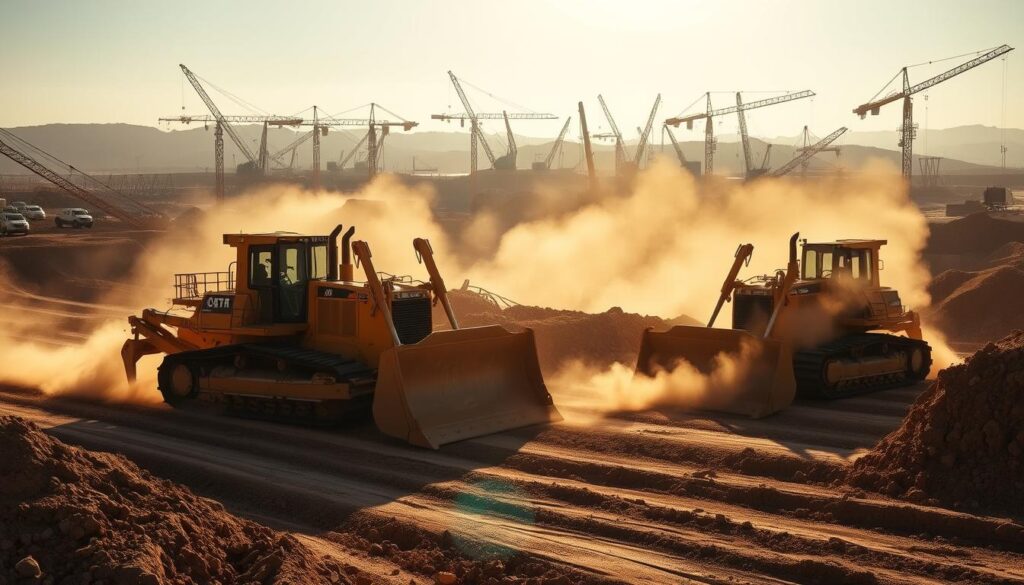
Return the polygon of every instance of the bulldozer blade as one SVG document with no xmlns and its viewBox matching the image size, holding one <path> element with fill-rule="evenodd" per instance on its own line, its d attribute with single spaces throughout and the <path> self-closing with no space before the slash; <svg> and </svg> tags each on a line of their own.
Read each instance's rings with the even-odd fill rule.
<svg viewBox="0 0 1024 585">
<path fill-rule="evenodd" d="M 381 355 L 373 406 L 374 420 L 381 431 L 415 445 L 436 449 L 451 442 L 531 425 L 562 420 L 543 381 L 532 330 L 513 334 L 499 325 L 435 332 L 416 344 L 404 345 L 388 350 Z"/>
<path fill-rule="evenodd" d="M 671 371 L 682 361 L 688 362 L 704 375 L 711 374 L 722 360 L 719 356 L 732 356 L 738 360 L 737 377 L 724 387 L 721 380 L 709 385 L 708 394 L 701 398 L 698 408 L 760 418 L 784 409 L 794 400 L 796 387 L 791 350 L 780 342 L 755 336 L 746 331 L 688 326 L 676 326 L 664 332 L 644 331 L 637 366 L 637 374 L 653 376 L 659 371 Z"/>
</svg>

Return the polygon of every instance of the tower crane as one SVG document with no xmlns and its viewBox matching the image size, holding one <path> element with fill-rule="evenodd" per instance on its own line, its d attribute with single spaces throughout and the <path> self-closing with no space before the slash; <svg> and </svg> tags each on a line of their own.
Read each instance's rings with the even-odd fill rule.
<svg viewBox="0 0 1024 585">
<path fill-rule="evenodd" d="M 612 131 L 611 134 L 614 138 L 615 142 L 615 164 L 616 174 L 618 175 L 627 158 L 624 141 L 621 133 L 602 95 L 598 94 L 598 100 L 606 118 Z"/>
<path fill-rule="evenodd" d="M 467 119 L 471 124 L 470 165 L 470 174 L 476 174 L 478 167 L 478 143 L 483 150 L 492 168 L 499 168 L 499 159 L 501 163 L 500 168 L 515 168 L 515 157 L 504 156 L 500 159 L 496 158 L 481 129 L 481 120 L 498 119 L 505 120 L 506 128 L 509 138 L 510 155 L 514 146 L 514 139 L 511 132 L 509 120 L 545 120 L 558 119 L 551 114 L 537 113 L 498 113 L 478 114 L 473 107 L 460 82 L 453 72 L 449 70 L 448 74 L 455 90 L 464 108 L 464 114 L 437 114 L 431 115 L 431 119 L 447 121 L 458 120 L 463 127 Z"/>
<path fill-rule="evenodd" d="M 916 134 L 916 127 L 913 122 L 913 111 L 912 96 L 931 87 L 1003 55 L 1014 49 L 1004 44 L 981 54 L 945 72 L 912 86 L 909 81 L 908 69 L 915 66 L 904 66 L 893 79 L 902 76 L 902 91 L 895 92 L 877 100 L 877 94 L 867 102 L 854 108 L 853 112 L 863 120 L 870 111 L 872 116 L 879 116 L 880 108 L 895 101 L 903 99 L 903 119 L 899 131 L 899 145 L 902 151 L 902 175 L 909 182 L 912 177 L 912 144 Z M 881 93 L 891 81 L 877 93 Z"/>
<path fill-rule="evenodd" d="M 231 123 L 231 119 L 223 115 L 220 110 L 206 91 L 195 74 L 184 65 L 180 64 L 180 68 L 201 99 L 210 111 L 219 127 L 227 132 L 229 136 L 247 160 L 249 164 L 262 174 L 267 170 L 261 163 L 261 159 L 252 153 L 248 146 L 241 138 Z M 265 124 L 283 118 L 279 116 L 260 117 Z M 262 157 L 262 162 L 266 162 L 266 157 Z"/>
<path fill-rule="evenodd" d="M 647 147 L 647 145 L 662 95 L 658 94 L 649 115 L 646 125 L 641 134 L 634 158 L 634 167 L 639 168 L 642 158 Z"/>
<path fill-rule="evenodd" d="M 838 151 L 837 147 L 831 147 L 828 146 L 849 130 L 845 127 L 841 127 L 816 143 L 808 147 L 804 147 L 798 150 L 799 154 L 781 167 L 771 172 L 769 176 L 778 177 L 786 175 L 798 166 L 802 166 L 813 157 L 821 152 L 828 150 Z"/>
<path fill-rule="evenodd" d="M 285 147 L 276 152 L 269 155 L 271 159 L 283 167 L 287 166 L 288 170 L 293 168 L 298 147 L 308 141 L 313 136 L 313 130 L 302 134 Z M 290 153 L 290 161 L 288 165 L 284 165 L 282 157 Z"/>
<path fill-rule="evenodd" d="M 92 206 L 134 227 L 145 227 L 145 218 L 160 219 L 163 215 L 140 202 L 131 199 L 98 180 L 38 148 L 4 129 L 0 129 L 0 153 L 39 176 L 49 181 L 66 192 Z M 15 147 L 18 143 L 43 154 L 74 172 L 77 172 L 93 183 L 103 187 L 127 205 L 118 205 L 109 198 L 75 183 L 56 172 L 40 162 L 21 148 Z"/>
<path fill-rule="evenodd" d="M 802 141 L 802 145 L 796 149 L 797 153 L 801 153 L 817 145 L 817 141 L 812 141 L 812 136 L 807 125 L 803 126 Z M 815 149 L 815 155 L 824 152 L 832 152 L 839 156 L 841 149 L 839 145 L 833 146 L 830 145 Z M 802 177 L 806 175 L 809 164 L 811 157 L 808 157 L 800 163 Z"/>
<path fill-rule="evenodd" d="M 674 134 L 668 125 L 664 125 L 663 127 L 669 138 L 680 164 L 680 166 L 685 167 L 687 166 L 687 161 L 682 149 Z"/>
<path fill-rule="evenodd" d="M 340 159 L 339 166 L 339 170 L 344 169 L 348 163 L 359 150 L 367 141 L 369 136 L 369 131 L 363 135 L 363 136 L 360 140 L 350 152 L 342 158 Z"/>
<path fill-rule="evenodd" d="M 224 152 L 223 131 L 233 123 L 263 123 L 263 128 L 260 149 L 260 158 L 254 161 L 252 166 L 259 169 L 261 173 L 266 171 L 267 158 L 264 154 L 267 148 L 266 137 L 268 124 L 278 127 L 289 126 L 297 126 L 303 123 L 302 118 L 287 116 L 222 115 L 218 109 L 216 115 L 184 115 L 158 118 L 162 122 L 177 122 L 188 125 L 194 122 L 203 123 L 208 128 L 209 124 L 215 124 L 215 194 L 217 201 L 222 201 L 224 197 Z M 232 127 L 228 134 L 237 137 Z"/>
<path fill-rule="evenodd" d="M 543 162 L 536 162 L 533 166 L 535 170 L 550 170 L 552 164 L 555 157 L 562 150 L 564 143 L 564 139 L 572 119 L 570 115 L 566 120 L 559 134 L 547 156 Z"/>
<path fill-rule="evenodd" d="M 587 169 L 589 184 L 591 191 L 596 191 L 597 185 L 597 181 L 595 165 L 589 131 L 583 102 L 581 100 L 578 104 L 578 110 L 580 118 L 580 127 Z"/>
<path fill-rule="evenodd" d="M 509 120 L 508 113 L 504 110 L 502 113 L 507 135 L 507 145 L 508 150 L 506 155 L 497 159 L 494 165 L 494 169 L 509 170 L 515 170 L 517 167 L 518 148 L 515 139 Z"/>
<path fill-rule="evenodd" d="M 688 129 L 692 129 L 694 121 L 705 120 L 705 151 L 704 174 L 710 175 L 713 171 L 713 161 L 717 143 L 714 137 L 712 121 L 714 117 L 738 112 L 742 112 L 814 96 L 814 92 L 810 90 L 805 90 L 756 101 L 727 107 L 716 110 L 712 110 L 712 105 L 710 92 L 706 93 L 706 112 L 681 117 L 677 116 L 665 120 L 665 124 L 675 127 L 685 123 Z M 745 122 L 745 118 L 741 118 L 741 135 Z"/>
<path fill-rule="evenodd" d="M 320 137 L 328 134 L 329 128 L 334 127 L 364 126 L 368 130 L 366 138 L 368 145 L 368 178 L 372 179 L 378 172 L 378 165 L 383 138 L 388 135 L 391 127 L 400 127 L 407 132 L 418 125 L 417 122 L 406 120 L 376 103 L 369 103 L 369 118 L 338 118 L 332 117 L 320 118 L 318 106 L 313 107 L 313 121 L 302 122 L 302 126 L 313 126 L 313 187 L 318 189 L 320 181 Z M 401 120 L 395 121 L 376 118 L 376 111 L 379 108 Z"/>
</svg>

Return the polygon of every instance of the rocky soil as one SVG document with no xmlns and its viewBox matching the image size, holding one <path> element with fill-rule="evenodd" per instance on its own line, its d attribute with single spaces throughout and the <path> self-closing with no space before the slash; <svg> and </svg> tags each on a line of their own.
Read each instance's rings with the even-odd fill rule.
<svg viewBox="0 0 1024 585">
<path fill-rule="evenodd" d="M 156 585 L 164 583 L 183 584 L 319 584 L 356 583 L 359 571 L 313 553 L 293 537 L 230 514 L 218 502 L 196 496 L 187 488 L 153 476 L 121 456 L 87 451 L 64 444 L 39 430 L 34 424 L 10 415 L 0 417 L 0 540 L 0 583 Z"/>
<path fill-rule="evenodd" d="M 868 454 L 856 461 L 848 478 L 854 484 L 918 502 L 939 503 L 961 509 L 987 512 L 1019 518 L 1024 517 L 1024 332 L 1018 331 L 1003 339 L 987 345 L 962 364 L 943 370 L 936 381 L 915 403 L 900 428 L 887 436 Z"/>
</svg>

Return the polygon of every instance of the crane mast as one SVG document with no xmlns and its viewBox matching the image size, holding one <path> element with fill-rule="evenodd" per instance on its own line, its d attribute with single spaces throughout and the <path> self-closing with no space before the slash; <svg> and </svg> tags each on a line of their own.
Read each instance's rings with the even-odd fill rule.
<svg viewBox="0 0 1024 585">
<path fill-rule="evenodd" d="M 797 149 L 797 153 L 802 153 L 815 145 L 817 143 L 812 141 L 808 125 L 805 125 L 803 129 L 803 145 Z M 838 156 L 840 152 L 840 146 L 826 146 L 816 150 L 816 154 L 819 154 L 823 152 L 834 152 Z M 801 177 L 805 176 L 809 165 L 809 158 L 800 163 L 801 171 Z"/>
<path fill-rule="evenodd" d="M 717 148 L 717 141 L 714 136 L 712 117 L 712 105 L 709 91 L 706 95 L 706 111 L 707 113 L 705 127 L 704 170 L 703 174 L 709 175 L 713 174 L 714 153 Z M 688 128 L 692 128 L 692 122 L 688 122 Z"/>
<path fill-rule="evenodd" d="M 615 155 L 616 169 L 618 169 L 627 158 L 625 150 L 624 141 L 621 133 L 602 95 L 598 94 L 598 100 L 603 110 L 606 119 L 615 137 Z"/>
<path fill-rule="evenodd" d="M 367 141 L 369 137 L 369 131 L 363 135 L 363 136 L 360 140 L 350 152 L 340 161 L 339 165 L 339 169 L 343 169 L 349 161 L 356 153 Z"/>
<path fill-rule="evenodd" d="M 319 123 L 318 109 L 315 104 L 313 107 L 313 154 L 312 177 L 312 186 L 313 190 L 320 190 L 320 142 L 322 129 Z"/>
<path fill-rule="evenodd" d="M 916 127 L 913 122 L 913 109 L 912 96 L 931 87 L 1010 52 L 1013 48 L 1005 44 L 986 52 L 955 67 L 918 84 L 911 86 L 909 80 L 908 67 L 903 67 L 898 75 L 902 77 L 902 91 L 891 94 L 881 99 L 869 101 L 854 108 L 853 112 L 863 119 L 869 113 L 874 116 L 879 114 L 881 106 L 903 99 L 903 117 L 899 132 L 899 140 L 898 144 L 901 148 L 902 174 L 909 182 L 912 178 L 913 167 L 912 162 L 912 146 L 916 133 Z"/>
<path fill-rule="evenodd" d="M 658 94 L 649 115 L 646 125 L 642 131 L 635 155 L 634 165 L 639 166 L 644 153 L 646 149 L 649 138 L 661 99 L 661 95 Z"/>
<path fill-rule="evenodd" d="M 562 148 L 564 143 L 564 138 L 571 122 L 571 116 L 566 119 L 566 120 L 551 150 L 547 156 L 543 164 L 545 169 L 550 169 L 554 158 Z"/>
<path fill-rule="evenodd" d="M 772 177 L 779 177 L 787 174 L 797 167 L 804 164 L 817 154 L 828 149 L 830 144 L 843 135 L 848 129 L 844 126 L 835 131 L 811 146 L 802 148 L 800 154 L 778 169 L 770 173 Z"/>
<path fill-rule="evenodd" d="M 285 147 L 274 153 L 270 154 L 270 158 L 282 166 L 286 166 L 281 158 L 286 154 L 291 153 L 294 162 L 294 156 L 297 149 L 311 138 L 313 133 L 312 131 L 302 134 Z M 292 164 L 287 165 L 291 168 Z"/>
<path fill-rule="evenodd" d="M 510 163 L 513 170 L 516 166 L 516 162 L 518 153 L 518 148 L 516 144 L 513 132 L 511 128 L 507 112 L 502 111 L 507 134 L 508 146 L 508 152 L 506 156 L 510 159 Z"/>
<path fill-rule="evenodd" d="M 583 103 L 581 100 L 578 104 L 578 110 L 580 118 L 580 123 L 581 131 L 590 189 L 593 191 L 597 189 L 597 179 L 592 147 Z"/>
<path fill-rule="evenodd" d="M 687 161 L 682 149 L 670 127 L 668 125 L 664 125 L 663 127 L 667 133 L 671 143 L 675 151 L 677 157 L 681 166 L 686 166 L 685 164 Z"/>
<path fill-rule="evenodd" d="M 745 176 L 749 177 L 753 171 L 752 160 L 752 156 L 743 105 L 740 92 L 736 92 L 737 113 L 739 124 L 741 144 L 744 160 L 744 170 Z"/>
</svg>

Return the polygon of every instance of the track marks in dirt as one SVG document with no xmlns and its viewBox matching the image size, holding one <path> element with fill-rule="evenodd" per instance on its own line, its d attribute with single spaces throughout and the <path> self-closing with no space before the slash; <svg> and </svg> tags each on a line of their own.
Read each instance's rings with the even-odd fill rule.
<svg viewBox="0 0 1024 585">
<path fill-rule="evenodd" d="M 811 444 L 809 452 L 793 452 L 767 436 L 748 441 L 720 421 L 673 419 L 670 424 L 614 420 L 596 430 L 567 425 L 491 436 L 452 445 L 439 452 L 416 450 L 381 438 L 369 423 L 343 432 L 305 429 L 163 409 L 113 407 L 0 393 L 0 410 L 47 420 L 60 439 L 123 452 L 152 469 L 220 499 L 233 508 L 297 522 L 316 532 L 334 528 L 316 538 L 359 540 L 368 548 L 389 540 L 379 528 L 398 521 L 431 536 L 426 544 L 386 551 L 383 559 L 402 570 L 428 577 L 425 569 L 442 562 L 466 563 L 466 571 L 485 569 L 470 552 L 452 544 L 483 543 L 507 553 L 505 561 L 521 563 L 526 573 L 585 576 L 591 582 L 642 577 L 651 582 L 757 582 L 791 580 L 806 582 L 954 582 L 987 583 L 1023 581 L 1020 532 L 1004 528 L 1005 521 L 962 514 L 834 489 L 829 484 L 832 472 L 846 465 L 841 448 Z M 638 427 L 669 432 L 683 431 L 681 436 L 637 431 Z"/>
</svg>

